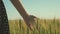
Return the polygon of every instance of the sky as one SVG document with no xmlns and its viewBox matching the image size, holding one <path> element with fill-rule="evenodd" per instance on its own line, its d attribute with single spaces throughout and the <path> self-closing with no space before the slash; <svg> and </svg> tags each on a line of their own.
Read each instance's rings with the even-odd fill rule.
<svg viewBox="0 0 60 34">
<path fill-rule="evenodd" d="M 53 19 L 54 17 L 58 19 L 60 19 L 60 0 L 21 0 L 21 2 L 23 6 L 28 14 L 33 15 L 39 18 L 46 19 Z M 8 17 L 8 19 L 22 19 L 21 15 L 20 15 L 16 9 L 10 1 L 11 0 L 3 0 L 7 13 Z"/>
</svg>

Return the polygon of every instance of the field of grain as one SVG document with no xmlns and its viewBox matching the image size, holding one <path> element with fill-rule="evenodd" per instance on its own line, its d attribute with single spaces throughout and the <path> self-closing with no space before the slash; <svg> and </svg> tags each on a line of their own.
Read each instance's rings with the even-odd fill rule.
<svg viewBox="0 0 60 34">
<path fill-rule="evenodd" d="M 60 34 L 60 19 L 37 19 L 36 22 L 34 30 L 32 31 L 29 29 L 23 20 L 9 20 L 10 33 L 11 34 Z"/>
</svg>

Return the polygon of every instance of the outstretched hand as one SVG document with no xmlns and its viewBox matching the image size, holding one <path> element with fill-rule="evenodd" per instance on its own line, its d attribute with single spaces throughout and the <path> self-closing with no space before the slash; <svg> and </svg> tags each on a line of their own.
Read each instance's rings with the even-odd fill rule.
<svg viewBox="0 0 60 34">
<path fill-rule="evenodd" d="M 34 27 L 35 23 L 35 19 L 36 19 L 38 18 L 32 15 L 29 15 L 27 23 L 27 26 L 32 30 L 33 30 L 35 26 Z"/>
</svg>

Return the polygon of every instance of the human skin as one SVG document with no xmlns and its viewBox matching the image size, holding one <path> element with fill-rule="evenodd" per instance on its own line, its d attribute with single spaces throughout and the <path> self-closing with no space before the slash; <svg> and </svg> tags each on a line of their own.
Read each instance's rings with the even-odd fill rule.
<svg viewBox="0 0 60 34">
<path fill-rule="evenodd" d="M 33 28 L 33 22 L 30 20 L 28 20 L 32 18 L 30 16 L 23 7 L 20 1 L 18 0 L 10 0 L 17 10 L 23 18 L 28 27 L 32 30 Z M 33 16 L 34 18 L 36 17 L 34 16 Z M 34 20 L 33 18 L 32 20 Z"/>
</svg>

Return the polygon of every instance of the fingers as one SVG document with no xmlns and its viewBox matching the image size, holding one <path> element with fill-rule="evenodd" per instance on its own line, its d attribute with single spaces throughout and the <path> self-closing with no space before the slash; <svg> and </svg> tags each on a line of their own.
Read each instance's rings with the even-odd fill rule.
<svg viewBox="0 0 60 34">
<path fill-rule="evenodd" d="M 35 24 L 36 20 L 35 21 L 36 17 L 32 15 L 30 15 L 27 19 L 26 21 L 25 19 L 25 21 L 27 25 L 30 29 L 30 30 L 34 30 L 35 26 L 36 22 Z"/>
</svg>

